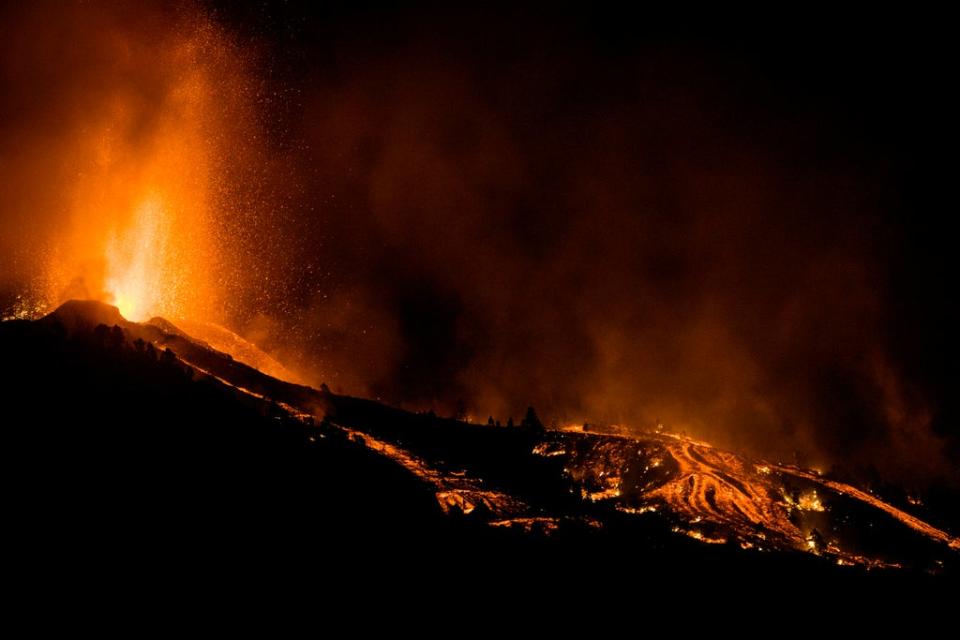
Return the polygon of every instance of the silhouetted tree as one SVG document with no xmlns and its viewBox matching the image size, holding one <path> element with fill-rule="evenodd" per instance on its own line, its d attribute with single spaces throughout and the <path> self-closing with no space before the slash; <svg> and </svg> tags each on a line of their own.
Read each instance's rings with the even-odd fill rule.
<svg viewBox="0 0 960 640">
<path fill-rule="evenodd" d="M 115 324 L 111 329 L 108 341 L 109 347 L 113 349 L 119 349 L 123 346 L 125 339 L 122 328 Z"/>
<path fill-rule="evenodd" d="M 514 428 L 514 426 L 515 426 L 513 421 L 512 416 L 508 418 L 507 424 L 507 428 Z"/>
<path fill-rule="evenodd" d="M 152 361 L 156 361 L 157 357 L 156 350 L 153 344 L 148 342 L 145 349 L 145 353 L 148 359 Z"/>
<path fill-rule="evenodd" d="M 495 421 L 493 417 L 491 415 L 488 419 L 487 425 L 492 427 L 493 426 L 497 426 Z"/>
<path fill-rule="evenodd" d="M 164 364 L 177 364 L 177 358 L 174 352 L 170 348 L 165 348 L 162 353 L 160 361 Z"/>
<path fill-rule="evenodd" d="M 146 344 L 142 338 L 137 338 L 133 343 L 134 348 L 137 353 L 143 353 L 145 349 Z"/>
<path fill-rule="evenodd" d="M 521 427 L 528 430 L 538 432 L 544 431 L 544 427 L 537 415 L 533 407 L 529 406 L 521 423 Z"/>
<path fill-rule="evenodd" d="M 97 345 L 102 347 L 106 345 L 110 335 L 110 329 L 106 325 L 101 323 L 96 326 L 93 333 L 95 342 Z"/>
</svg>

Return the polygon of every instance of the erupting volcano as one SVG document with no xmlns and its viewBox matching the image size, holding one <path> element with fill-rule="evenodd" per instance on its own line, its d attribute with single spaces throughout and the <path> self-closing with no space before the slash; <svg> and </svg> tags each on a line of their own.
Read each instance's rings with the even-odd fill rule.
<svg viewBox="0 0 960 640">
<path fill-rule="evenodd" d="M 208 322 L 227 322 L 245 264 L 236 255 L 243 250 L 243 228 L 256 211 L 236 205 L 239 197 L 254 198 L 255 187 L 240 189 L 247 163 L 254 155 L 256 129 L 245 59 L 226 33 L 194 7 L 145 9 L 150 20 L 134 19 L 135 5 L 108 8 L 67 7 L 51 22 L 48 6 L 14 12 L 3 26 L 32 30 L 36 38 L 9 36 L 15 59 L 5 66 L 8 85 L 25 87 L 10 95 L 11 108 L 31 121 L 36 143 L 19 159 L 24 175 L 7 175 L 12 198 L 7 209 L 13 227 L 21 224 L 19 235 L 10 237 L 9 279 L 20 279 L 21 310 L 51 310 L 70 298 L 98 299 L 117 306 L 128 319 L 145 320 L 158 315 Z M 48 94 L 41 98 L 28 92 L 34 76 L 49 78 Z M 25 129 L 11 137 L 9 151 L 17 151 L 31 130 Z"/>
<path fill-rule="evenodd" d="M 151 311 L 166 307 L 171 308 L 175 301 L 169 299 L 176 290 L 180 262 L 167 263 L 168 244 L 172 231 L 168 228 L 170 224 L 161 199 L 149 196 L 136 210 L 130 228 L 120 234 L 113 235 L 108 242 L 106 253 L 107 266 L 104 287 L 109 300 L 115 303 L 125 317 L 142 320 L 150 317 Z"/>
<path fill-rule="evenodd" d="M 946 268 L 950 242 L 929 213 L 940 206 L 935 155 L 921 129 L 938 115 L 916 105 L 917 75 L 864 71 L 858 53 L 900 60 L 868 35 L 823 38 L 822 52 L 807 52 L 805 34 L 682 33 L 612 14 L 415 8 L 371 10 L 279 3 L 186 0 L 175 3 L 49 3 L 0 9 L 3 95 L 0 99 L 0 343 L 4 364 L 2 420 L 17 464 L 16 532 L 23 545 L 49 545 L 52 531 L 67 532 L 51 563 L 133 558 L 138 569 L 211 557 L 225 567 L 241 556 L 352 574 L 369 558 L 402 559 L 443 585 L 455 579 L 454 564 L 507 577 L 535 564 L 534 574 L 603 585 L 622 567 L 666 579 L 728 572 L 841 581 L 936 581 L 960 571 L 960 434 L 951 343 L 957 320 Z"/>
</svg>

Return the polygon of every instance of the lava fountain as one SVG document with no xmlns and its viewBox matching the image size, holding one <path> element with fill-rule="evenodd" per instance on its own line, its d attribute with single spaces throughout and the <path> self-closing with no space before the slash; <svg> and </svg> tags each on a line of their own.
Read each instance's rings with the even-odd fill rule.
<svg viewBox="0 0 960 640">
<path fill-rule="evenodd" d="M 236 213 L 230 166 L 243 163 L 252 120 L 242 56 L 221 29 L 196 13 L 179 19 L 159 33 L 144 34 L 123 20 L 96 27 L 105 36 L 90 45 L 97 49 L 90 74 L 98 83 L 82 93 L 89 107 L 71 112 L 72 124 L 54 153 L 71 171 L 64 187 L 63 217 L 49 242 L 44 297 L 48 308 L 72 298 L 98 299 L 116 305 L 127 319 L 142 321 L 154 316 L 208 322 L 228 322 L 226 301 L 237 286 L 236 247 L 230 245 L 230 215 Z"/>
<path fill-rule="evenodd" d="M 275 233 L 278 227 L 265 212 L 276 209 L 276 201 L 262 196 L 267 149 L 262 128 L 256 47 L 243 43 L 199 4 L 121 3 L 94 6 L 46 2 L 10 10 L 0 26 L 19 25 L 3 33 L 13 49 L 0 67 L 16 117 L 0 145 L 5 172 L 0 178 L 6 197 L 0 251 L 0 296 L 17 301 L 3 316 L 23 319 L 40 317 L 70 299 L 93 299 L 116 306 L 127 320 L 143 322 L 159 316 L 179 326 L 190 326 L 192 335 L 253 365 L 263 366 L 286 380 L 294 376 L 225 326 L 244 327 L 258 308 L 260 292 L 279 290 L 268 266 L 285 260 L 276 237 L 264 244 L 265 226 Z"/>
<path fill-rule="evenodd" d="M 107 267 L 106 289 L 113 296 L 113 301 L 124 317 L 133 320 L 144 320 L 150 314 L 150 310 L 163 304 L 163 297 L 168 291 L 164 260 L 169 236 L 167 232 L 162 201 L 156 197 L 149 197 L 137 209 L 133 217 L 132 226 L 123 233 L 113 235 L 108 242 L 106 255 Z"/>
</svg>

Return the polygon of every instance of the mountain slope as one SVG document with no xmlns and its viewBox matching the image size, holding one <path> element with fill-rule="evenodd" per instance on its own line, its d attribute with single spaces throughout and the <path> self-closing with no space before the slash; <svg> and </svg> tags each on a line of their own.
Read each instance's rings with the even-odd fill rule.
<svg viewBox="0 0 960 640">
<path fill-rule="evenodd" d="M 949 572 L 956 563 L 955 538 L 941 531 L 944 538 L 877 505 L 878 499 L 799 469 L 772 467 L 664 433 L 637 437 L 480 426 L 397 409 L 278 380 L 231 358 L 166 322 L 130 323 L 105 304 L 74 300 L 37 322 L 13 321 L 0 324 L 8 468 L 14 477 L 20 540 L 30 548 L 39 541 L 56 550 L 59 561 L 70 562 L 96 555 L 154 563 L 160 558 L 216 558 L 220 563 L 280 561 L 310 567 L 385 567 L 408 562 L 446 576 L 464 569 L 510 571 L 533 563 L 537 572 L 582 575 L 632 569 L 662 576 L 734 570 L 764 577 L 788 571 L 792 576 L 860 579 L 863 567 L 897 565 L 929 572 Z"/>
</svg>

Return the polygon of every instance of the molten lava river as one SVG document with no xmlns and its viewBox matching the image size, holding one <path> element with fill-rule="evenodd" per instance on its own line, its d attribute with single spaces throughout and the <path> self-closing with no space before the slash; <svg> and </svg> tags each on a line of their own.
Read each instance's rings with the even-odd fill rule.
<svg viewBox="0 0 960 640">
<path fill-rule="evenodd" d="M 747 550 L 797 550 L 831 558 L 838 564 L 853 564 L 871 567 L 897 567 L 921 555 L 932 557 L 960 550 L 960 540 L 866 491 L 798 467 L 751 460 L 700 441 L 667 433 L 647 433 L 635 437 L 578 432 L 577 427 L 549 434 L 536 450 L 539 455 L 563 458 L 566 472 L 585 500 L 609 504 L 618 511 L 639 516 L 656 512 L 674 523 L 673 530 L 708 544 L 734 543 Z M 932 559 L 933 566 L 943 563 Z"/>
</svg>

